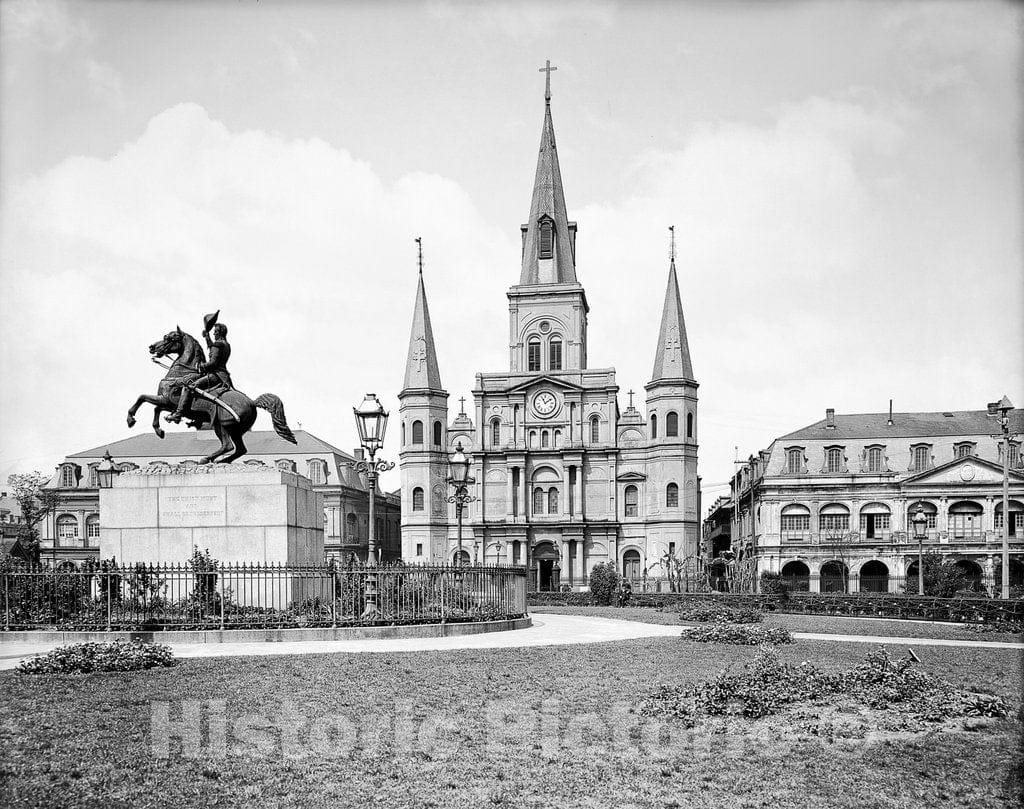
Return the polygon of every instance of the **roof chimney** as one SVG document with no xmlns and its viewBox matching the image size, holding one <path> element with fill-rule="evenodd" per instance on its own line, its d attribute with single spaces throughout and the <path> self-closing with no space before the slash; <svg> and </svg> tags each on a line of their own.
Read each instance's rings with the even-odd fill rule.
<svg viewBox="0 0 1024 809">
<path fill-rule="evenodd" d="M 826 429 L 835 429 L 835 412 L 834 408 L 826 408 Z"/>
<path fill-rule="evenodd" d="M 893 401 L 891 398 L 889 401 L 889 414 L 887 422 L 887 425 L 891 427 L 894 424 L 893 419 L 893 414 L 892 409 L 893 405 Z"/>
</svg>

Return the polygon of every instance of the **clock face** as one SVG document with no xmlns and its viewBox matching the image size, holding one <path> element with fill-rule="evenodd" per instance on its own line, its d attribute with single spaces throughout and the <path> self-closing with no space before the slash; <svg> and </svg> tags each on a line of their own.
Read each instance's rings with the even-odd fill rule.
<svg viewBox="0 0 1024 809">
<path fill-rule="evenodd" d="M 548 391 L 542 391 L 536 395 L 533 402 L 535 411 L 541 416 L 549 416 L 554 413 L 557 407 L 558 403 L 554 394 Z"/>
</svg>

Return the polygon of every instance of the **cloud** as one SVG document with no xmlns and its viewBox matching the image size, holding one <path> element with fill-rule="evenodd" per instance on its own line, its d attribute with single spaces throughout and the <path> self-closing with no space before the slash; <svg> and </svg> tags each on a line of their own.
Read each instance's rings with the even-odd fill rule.
<svg viewBox="0 0 1024 809">
<path fill-rule="evenodd" d="M 125 103 L 122 77 L 116 69 L 109 65 L 90 58 L 85 60 L 86 76 L 92 96 L 118 110 L 124 110 Z"/>
<path fill-rule="evenodd" d="M 350 407 L 368 390 L 386 391 L 390 406 L 402 380 L 416 280 L 415 237 L 423 235 L 440 348 L 454 356 L 456 330 L 440 324 L 457 322 L 470 331 L 486 329 L 485 315 L 461 304 L 480 296 L 489 277 L 480 270 L 501 256 L 512 266 L 517 250 L 508 237 L 482 221 L 473 203 L 455 182 L 429 173 L 412 173 L 385 184 L 370 165 L 319 139 L 291 140 L 261 131 L 231 131 L 196 104 L 182 104 L 154 116 L 143 133 L 107 159 L 74 156 L 11 191 L 2 205 L 4 239 L 0 251 L 7 292 L 0 303 L 3 337 L 0 358 L 7 379 L 0 393 L 0 431 L 5 437 L 4 457 L 22 457 L 44 452 L 62 455 L 124 434 L 124 412 L 140 392 L 154 390 L 160 373 L 148 362 L 145 347 L 178 323 L 198 335 L 203 313 L 220 308 L 234 338 L 233 372 L 238 385 L 254 395 L 269 390 L 283 396 L 290 419 L 344 445 L 352 427 Z M 75 408 L 89 409 L 91 432 L 66 414 L 74 391 L 86 396 Z M 19 346 L 60 346 L 24 364 Z M 446 279 L 457 279 L 463 298 L 443 294 Z M 31 418 L 23 395 L 32 390 Z"/>
<path fill-rule="evenodd" d="M 556 35 L 567 26 L 582 28 L 591 24 L 607 29 L 613 24 L 617 11 L 615 3 L 602 0 L 554 3 L 528 2 L 493 2 L 481 3 L 459 2 L 452 0 L 434 0 L 427 5 L 428 13 L 437 20 L 478 32 L 498 33 L 515 40 L 526 40 Z"/>
<path fill-rule="evenodd" d="M 5 0 L 0 6 L 0 30 L 4 39 L 10 42 L 29 42 L 50 51 L 61 51 L 74 42 L 90 42 L 95 36 L 85 21 L 73 19 L 69 12 L 68 4 L 60 0 Z"/>
</svg>

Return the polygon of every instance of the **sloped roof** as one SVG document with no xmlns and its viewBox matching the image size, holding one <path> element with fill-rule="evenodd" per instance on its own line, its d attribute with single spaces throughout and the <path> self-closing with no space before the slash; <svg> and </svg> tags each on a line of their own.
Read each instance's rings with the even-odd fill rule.
<svg viewBox="0 0 1024 809">
<path fill-rule="evenodd" d="M 859 414 L 836 414 L 834 418 L 835 428 L 826 428 L 826 418 L 781 437 L 779 441 L 806 440 L 836 440 L 899 437 L 962 436 L 994 435 L 1000 432 L 999 420 L 989 416 L 986 410 L 971 411 L 921 412 L 892 413 L 893 426 L 888 425 L 889 413 Z M 1024 433 L 1024 409 L 1015 409 L 1009 413 L 1009 428 L 1012 433 Z"/>
<path fill-rule="evenodd" d="M 211 431 L 204 431 L 201 436 L 195 430 L 168 432 L 163 440 L 149 430 L 140 434 L 67 456 L 72 459 L 102 457 L 107 450 L 117 461 L 132 457 L 169 457 L 206 455 L 217 440 Z M 287 456 L 297 454 L 337 454 L 352 460 L 351 455 L 304 430 L 295 430 L 296 445 L 284 440 L 272 431 L 253 431 L 244 436 L 248 456 L 259 455 Z"/>
</svg>

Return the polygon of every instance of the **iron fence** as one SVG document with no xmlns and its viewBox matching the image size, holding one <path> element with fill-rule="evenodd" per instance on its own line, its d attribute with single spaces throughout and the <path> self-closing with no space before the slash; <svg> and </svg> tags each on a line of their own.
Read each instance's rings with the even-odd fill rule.
<svg viewBox="0 0 1024 809">
<path fill-rule="evenodd" d="M 5 630 L 40 629 L 130 631 L 320 627 L 461 622 L 518 618 L 527 613 L 525 568 L 509 566 L 461 566 L 392 565 L 369 568 L 363 565 L 306 566 L 227 564 L 139 564 L 122 566 L 103 562 L 81 568 L 17 567 L 0 574 Z M 375 606 L 368 610 L 368 591 Z"/>
<path fill-rule="evenodd" d="M 828 575 L 785 575 L 771 581 L 777 587 L 778 582 L 784 583 L 790 591 L 799 592 L 852 594 L 861 593 L 881 593 L 893 595 L 916 595 L 918 590 L 918 580 L 916 575 L 904 576 L 890 575 L 886 576 Z M 750 586 L 741 586 L 727 577 L 707 574 L 686 578 L 672 579 L 661 577 L 624 578 L 630 585 L 632 591 L 638 593 L 683 593 L 695 594 L 713 592 L 750 592 Z M 986 580 L 979 577 L 968 578 L 963 583 L 962 592 L 983 596 L 992 594 L 991 586 L 986 586 Z M 765 582 L 759 582 L 759 589 L 763 592 L 769 592 Z M 950 596 L 954 593 L 930 594 Z"/>
</svg>

